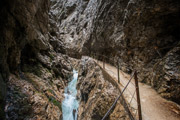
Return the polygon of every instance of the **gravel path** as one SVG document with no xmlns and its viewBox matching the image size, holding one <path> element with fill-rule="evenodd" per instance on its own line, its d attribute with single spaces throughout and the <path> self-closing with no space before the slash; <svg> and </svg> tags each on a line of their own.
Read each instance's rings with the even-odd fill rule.
<svg viewBox="0 0 180 120">
<path fill-rule="evenodd" d="M 142 116 L 143 120 L 180 120 L 180 106 L 163 98 L 153 89 L 149 86 L 145 84 L 141 83 L 139 83 L 140 95 L 142 111 Z M 133 79 L 131 84 L 129 84 L 128 88 L 125 92 L 124 95 L 127 101 L 131 101 L 132 96 L 135 90 L 134 81 Z M 105 68 L 105 69 L 113 78 L 117 80 L 117 69 L 113 66 L 109 64 L 106 63 Z M 121 86 L 121 90 L 125 86 L 128 81 L 130 77 L 129 75 L 124 73 L 125 72 L 120 71 L 120 80 L 122 85 Z M 132 101 L 130 105 L 134 108 L 137 109 L 136 96 L 137 95 L 134 95 L 135 97 Z M 102 68 L 102 62 L 98 62 L 98 63 Z"/>
</svg>

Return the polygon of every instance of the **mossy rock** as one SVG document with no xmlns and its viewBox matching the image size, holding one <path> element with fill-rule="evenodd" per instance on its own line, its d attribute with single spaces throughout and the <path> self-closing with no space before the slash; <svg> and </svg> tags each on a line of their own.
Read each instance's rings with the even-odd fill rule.
<svg viewBox="0 0 180 120">
<path fill-rule="evenodd" d="M 49 101 L 55 105 L 56 106 L 62 111 L 61 104 L 60 102 L 56 100 L 57 99 L 52 96 L 48 96 Z"/>
<path fill-rule="evenodd" d="M 49 53 L 49 55 L 51 62 L 54 60 L 55 56 L 54 54 Z"/>
<path fill-rule="evenodd" d="M 42 66 L 43 65 L 39 64 L 32 66 L 26 64 L 22 66 L 24 67 L 22 68 L 23 72 L 28 72 L 33 73 L 39 77 L 41 77 L 42 73 L 43 74 L 41 70 Z"/>
<path fill-rule="evenodd" d="M 49 92 L 55 96 L 56 96 L 55 92 L 51 89 L 48 89 Z"/>
<path fill-rule="evenodd" d="M 39 84 L 35 79 L 36 78 L 34 78 L 28 73 L 26 73 L 25 76 L 26 76 L 26 80 L 30 83 L 32 84 L 36 91 L 34 92 L 38 91 L 36 92 L 42 92 L 42 89 L 40 88 L 42 88 Z"/>
</svg>

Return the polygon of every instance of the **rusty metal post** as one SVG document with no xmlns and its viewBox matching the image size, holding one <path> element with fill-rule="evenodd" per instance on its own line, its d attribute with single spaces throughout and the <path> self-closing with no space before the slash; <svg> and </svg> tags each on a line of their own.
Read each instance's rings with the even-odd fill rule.
<svg viewBox="0 0 180 120">
<path fill-rule="evenodd" d="M 118 83 L 120 83 L 120 79 L 119 68 L 119 62 L 117 60 L 117 73 L 118 77 L 117 75 L 118 79 Z"/>
<path fill-rule="evenodd" d="M 142 116 L 141 105 L 140 99 L 139 88 L 137 75 L 137 71 L 135 71 L 134 77 L 135 81 L 136 93 L 137 98 L 138 112 L 139 120 L 142 120 Z"/>
</svg>

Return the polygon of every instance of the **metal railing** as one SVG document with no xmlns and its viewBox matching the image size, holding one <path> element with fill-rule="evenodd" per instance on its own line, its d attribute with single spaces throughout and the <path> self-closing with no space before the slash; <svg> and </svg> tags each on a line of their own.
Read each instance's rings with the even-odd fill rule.
<svg viewBox="0 0 180 120">
<path fill-rule="evenodd" d="M 138 81 L 137 72 L 135 69 L 127 83 L 123 82 L 123 80 L 120 80 L 120 70 L 119 63 L 118 59 L 116 62 L 114 58 L 110 58 L 104 55 L 99 54 L 95 53 L 97 54 L 91 54 L 90 57 L 94 58 L 94 59 L 98 65 L 99 64 L 105 71 L 111 72 L 113 75 L 117 75 L 117 84 L 119 84 L 123 90 L 121 91 L 119 96 L 116 99 L 104 116 L 102 119 L 103 120 L 108 116 L 111 111 L 115 106 L 117 102 L 121 97 L 123 101 L 124 99 L 123 106 L 126 111 L 128 115 L 131 120 L 135 120 L 137 117 L 137 112 L 138 114 L 138 119 L 141 120 L 142 120 L 142 115 L 140 99 L 139 88 Z M 117 73 L 116 73 L 110 68 L 106 67 L 106 61 L 110 62 L 117 70 Z M 125 101 L 123 95 L 130 95 L 131 97 L 127 104 Z M 135 102 L 136 100 L 136 108 L 131 107 L 131 102 L 132 104 L 133 98 Z M 133 92 L 127 87 L 131 85 L 135 88 L 134 89 Z M 132 113 L 132 109 L 134 109 L 135 112 Z M 134 83 L 132 80 L 134 77 Z M 135 94 L 136 92 L 136 96 L 135 98 Z"/>
</svg>

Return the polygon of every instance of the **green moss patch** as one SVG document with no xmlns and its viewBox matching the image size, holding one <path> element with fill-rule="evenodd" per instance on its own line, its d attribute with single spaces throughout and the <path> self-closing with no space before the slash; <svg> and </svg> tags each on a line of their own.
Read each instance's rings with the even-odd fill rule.
<svg viewBox="0 0 180 120">
<path fill-rule="evenodd" d="M 61 104 L 60 102 L 56 100 L 53 96 L 48 96 L 49 101 L 55 105 L 56 106 L 62 111 Z"/>
<path fill-rule="evenodd" d="M 49 92 L 55 96 L 56 96 L 55 92 L 51 89 L 48 89 Z"/>
</svg>

